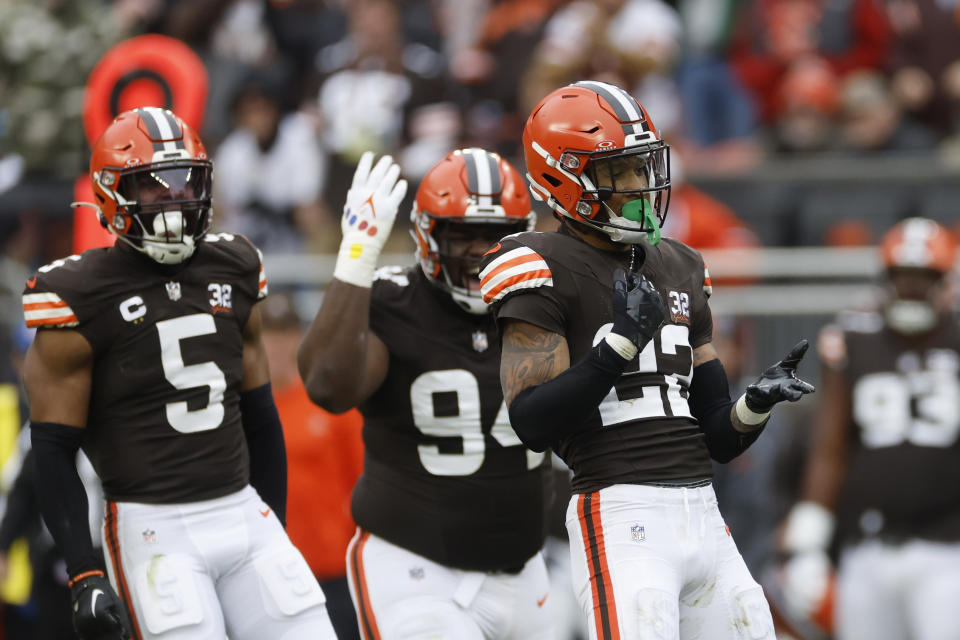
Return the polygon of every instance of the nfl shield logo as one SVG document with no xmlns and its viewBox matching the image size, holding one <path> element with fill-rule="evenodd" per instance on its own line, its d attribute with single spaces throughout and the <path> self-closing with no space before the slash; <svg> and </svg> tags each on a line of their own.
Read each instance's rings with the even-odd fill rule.
<svg viewBox="0 0 960 640">
<path fill-rule="evenodd" d="M 645 533 L 644 526 L 637 524 L 631 525 L 631 536 L 634 541 L 641 542 L 645 540 Z"/>
<path fill-rule="evenodd" d="M 472 335 L 473 348 L 478 352 L 484 352 L 489 346 L 487 334 L 481 330 L 477 330 Z"/>
<path fill-rule="evenodd" d="M 179 282 L 175 282 L 171 281 L 171 282 L 166 283 L 166 289 L 169 299 L 173 301 L 178 301 L 181 297 L 181 286 Z"/>
<path fill-rule="evenodd" d="M 156 544 L 157 540 L 156 532 L 151 529 L 145 529 L 142 533 L 144 543 L 149 544 Z"/>
</svg>

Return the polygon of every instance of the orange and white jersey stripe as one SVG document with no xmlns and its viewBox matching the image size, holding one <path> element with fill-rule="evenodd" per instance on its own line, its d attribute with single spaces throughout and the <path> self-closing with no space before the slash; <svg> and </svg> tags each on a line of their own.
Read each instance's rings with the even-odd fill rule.
<svg viewBox="0 0 960 640">
<path fill-rule="evenodd" d="M 31 328 L 44 326 L 49 327 L 74 327 L 79 325 L 77 317 L 68 304 L 55 293 L 49 292 L 39 292 L 23 294 L 23 308 L 26 325 Z"/>
<path fill-rule="evenodd" d="M 260 300 L 264 298 L 268 295 L 268 286 L 263 263 L 263 256 L 261 251 L 257 248 L 257 253 L 260 259 L 259 275 L 257 300 Z"/>
<path fill-rule="evenodd" d="M 480 273 L 483 301 L 488 304 L 494 303 L 513 291 L 544 286 L 553 286 L 552 272 L 543 257 L 528 247 L 522 246 L 511 250 L 496 258 Z"/>
</svg>

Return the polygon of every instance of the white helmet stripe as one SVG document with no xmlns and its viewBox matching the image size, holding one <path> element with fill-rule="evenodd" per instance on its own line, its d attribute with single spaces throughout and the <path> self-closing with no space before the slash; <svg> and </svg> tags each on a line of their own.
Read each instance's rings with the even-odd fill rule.
<svg viewBox="0 0 960 640">
<path fill-rule="evenodd" d="M 478 148 L 472 148 L 465 151 L 464 158 L 468 167 L 468 177 L 472 168 L 475 173 L 476 183 L 474 193 L 477 194 L 477 202 L 480 207 L 488 207 L 493 205 L 492 192 L 492 181 L 491 170 L 486 151 Z M 470 185 L 472 189 L 474 185 Z"/>
<path fill-rule="evenodd" d="M 137 111 L 146 125 L 151 136 L 154 137 L 154 130 L 160 135 L 156 136 L 162 141 L 162 151 L 173 151 L 178 149 L 178 141 L 174 139 L 182 136 L 175 133 L 163 110 L 156 107 L 143 107 Z M 155 151 L 158 150 L 158 142 L 155 140 L 154 145 Z M 176 124 L 174 119 L 173 124 Z"/>
<path fill-rule="evenodd" d="M 595 81 L 584 81 L 575 84 L 594 91 L 607 101 L 622 121 L 632 122 L 644 119 L 635 101 L 628 93 L 619 87 L 606 83 Z"/>
</svg>

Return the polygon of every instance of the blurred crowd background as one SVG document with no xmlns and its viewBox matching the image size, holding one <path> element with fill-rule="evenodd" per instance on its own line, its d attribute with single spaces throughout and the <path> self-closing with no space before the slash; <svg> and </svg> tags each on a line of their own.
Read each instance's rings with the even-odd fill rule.
<svg viewBox="0 0 960 640">
<path fill-rule="evenodd" d="M 35 267 L 73 252 L 73 182 L 87 171 L 89 152 L 82 125 L 83 89 L 92 68 L 117 43 L 145 33 L 161 33 L 186 43 L 202 59 L 210 83 L 201 135 L 215 162 L 215 229 L 245 233 L 263 249 L 272 291 L 284 296 L 277 329 L 292 331 L 270 367 L 290 375 L 297 325 L 314 311 L 340 239 L 339 214 L 355 163 L 366 149 L 396 157 L 414 194 L 419 178 L 454 147 L 479 146 L 498 152 L 522 168 L 521 131 L 529 110 L 551 89 L 581 79 L 599 79 L 622 86 L 640 99 L 671 146 L 673 195 L 664 233 L 705 251 L 716 286 L 717 340 L 732 381 L 769 363 L 800 334 L 811 338 L 832 313 L 866 296 L 880 268 L 871 248 L 895 221 L 915 214 L 929 217 L 960 233 L 960 0 L 1 0 L 0 19 L 0 383 L 0 451 L 0 459 L 19 460 L 14 439 L 24 415 L 17 370 L 31 337 L 23 327 L 19 298 L 22 284 Z M 730 476 L 730 514 L 742 507 L 743 526 L 730 523 L 752 568 L 761 572 L 771 548 L 764 540 L 792 503 L 800 464 L 778 458 L 778 452 L 802 452 L 803 430 L 784 428 L 782 438 L 767 437 L 722 473 Z M 387 251 L 411 264 L 413 244 L 407 236 L 409 203 L 404 204 Z M 762 492 L 752 480 L 738 490 L 737 476 L 759 470 L 778 479 Z M 19 467 L 13 463 L 0 474 L 0 490 L 10 492 Z M 800 412 L 787 410 L 782 422 L 803 425 Z M 541 229 L 555 224 L 546 210 L 538 210 Z M 800 371 L 816 382 L 816 358 Z M 30 603 L 8 589 L 3 599 Z"/>
</svg>

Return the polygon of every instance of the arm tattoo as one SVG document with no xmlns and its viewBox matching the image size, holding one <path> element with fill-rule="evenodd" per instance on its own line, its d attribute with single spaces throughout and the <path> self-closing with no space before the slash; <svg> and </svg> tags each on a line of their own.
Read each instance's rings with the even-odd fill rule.
<svg viewBox="0 0 960 640">
<path fill-rule="evenodd" d="M 500 377 L 505 399 L 509 405 L 518 393 L 527 388 L 544 382 L 557 376 L 569 366 L 569 357 L 564 336 L 518 320 L 508 324 L 503 335 Z"/>
</svg>

